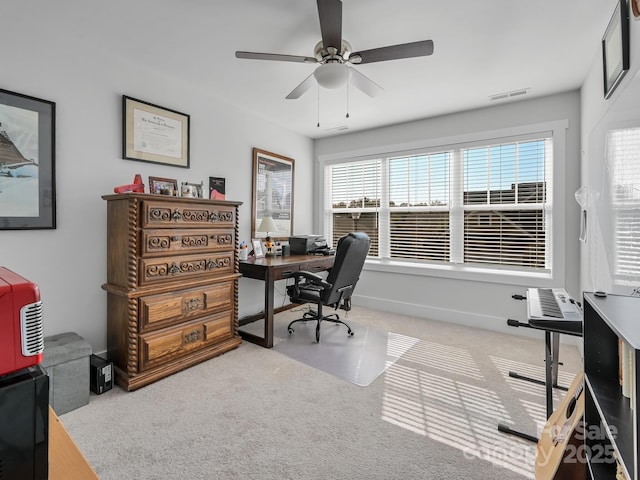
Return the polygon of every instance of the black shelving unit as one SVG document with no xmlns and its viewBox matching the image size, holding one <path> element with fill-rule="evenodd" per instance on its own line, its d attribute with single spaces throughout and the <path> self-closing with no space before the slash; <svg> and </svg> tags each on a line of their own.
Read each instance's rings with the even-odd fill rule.
<svg viewBox="0 0 640 480">
<path fill-rule="evenodd" d="M 640 480 L 638 460 L 640 456 L 640 445 L 637 438 L 640 427 L 638 420 L 638 368 L 632 368 L 632 374 L 635 379 L 630 400 L 623 395 L 619 380 L 619 340 L 624 341 L 630 347 L 637 367 L 640 348 L 640 297 L 610 295 L 603 297 L 598 297 L 591 293 L 584 293 L 584 367 L 586 387 L 585 392 L 585 451 L 588 462 L 590 478 L 597 480 L 615 478 L 616 468 L 615 456 L 619 458 L 629 479 Z"/>
</svg>

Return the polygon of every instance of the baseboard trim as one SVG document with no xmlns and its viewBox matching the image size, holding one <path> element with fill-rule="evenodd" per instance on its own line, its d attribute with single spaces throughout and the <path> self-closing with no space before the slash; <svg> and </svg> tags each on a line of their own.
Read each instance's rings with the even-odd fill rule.
<svg viewBox="0 0 640 480">
<path fill-rule="evenodd" d="M 493 317 L 472 312 L 441 308 L 372 297 L 353 294 L 352 299 L 353 305 L 404 315 L 434 320 L 509 334 L 544 340 L 543 331 L 527 328 L 519 328 L 508 326 L 506 318 Z M 560 342 L 572 345 L 578 345 L 579 337 L 560 335 Z"/>
</svg>

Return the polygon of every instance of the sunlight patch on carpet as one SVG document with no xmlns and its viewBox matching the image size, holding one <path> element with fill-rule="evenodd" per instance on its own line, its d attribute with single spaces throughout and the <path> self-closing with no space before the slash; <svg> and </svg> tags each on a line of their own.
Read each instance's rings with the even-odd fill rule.
<svg viewBox="0 0 640 480">
<path fill-rule="evenodd" d="M 526 478 L 534 479 L 531 467 L 535 459 L 536 445 L 518 438 L 502 434 L 496 427 L 496 418 L 514 423 L 497 392 L 487 387 L 469 382 L 482 381 L 471 377 L 468 383 L 424 370 L 433 368 L 430 362 L 414 362 L 418 348 L 412 350 L 410 355 L 405 355 L 402 362 L 395 365 L 386 372 L 384 379 L 385 386 L 381 412 L 381 419 L 402 428 L 460 450 L 466 460 L 479 459 L 509 470 Z"/>
<path fill-rule="evenodd" d="M 285 326 L 276 329 L 275 335 L 283 339 L 274 345 L 274 350 L 293 359 L 360 386 L 368 386 L 405 353 L 419 341 L 419 339 L 350 322 L 354 335 L 349 337 L 346 327 L 329 323 L 322 323 L 320 343 L 315 342 L 315 320 L 294 325 L 295 332 L 289 336 Z"/>
<path fill-rule="evenodd" d="M 432 368 L 454 374 L 467 376 L 476 380 L 483 380 L 483 376 L 478 366 L 474 361 L 471 355 L 467 350 L 451 346 L 430 342 L 423 340 L 420 345 L 408 352 L 404 359 L 419 365 Z"/>
</svg>

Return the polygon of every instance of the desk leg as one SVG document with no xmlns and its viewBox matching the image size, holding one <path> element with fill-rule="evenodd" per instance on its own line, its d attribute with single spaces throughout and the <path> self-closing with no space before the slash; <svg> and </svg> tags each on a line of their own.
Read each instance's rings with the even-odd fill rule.
<svg viewBox="0 0 640 480">
<path fill-rule="evenodd" d="M 270 269 L 268 269 L 264 281 L 265 292 L 264 295 L 264 338 L 251 333 L 240 330 L 239 333 L 243 339 L 250 342 L 266 348 L 273 348 L 274 320 L 274 278 Z"/>
<path fill-rule="evenodd" d="M 263 346 L 267 348 L 273 348 L 274 320 L 274 283 L 275 283 L 271 269 L 267 273 L 265 280 L 265 327 L 264 333 L 265 343 Z"/>
</svg>

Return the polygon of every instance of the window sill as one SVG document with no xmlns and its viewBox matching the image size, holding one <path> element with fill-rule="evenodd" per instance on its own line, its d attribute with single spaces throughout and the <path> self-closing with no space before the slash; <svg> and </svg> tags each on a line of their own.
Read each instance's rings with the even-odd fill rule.
<svg viewBox="0 0 640 480">
<path fill-rule="evenodd" d="M 501 284 L 519 285 L 530 287 L 549 287 L 556 286 L 552 274 L 548 272 L 528 272 L 512 270 L 500 270 L 464 265 L 443 265 L 414 263 L 385 259 L 367 259 L 363 270 L 380 272 L 454 279 L 468 281 L 487 282 Z"/>
</svg>

